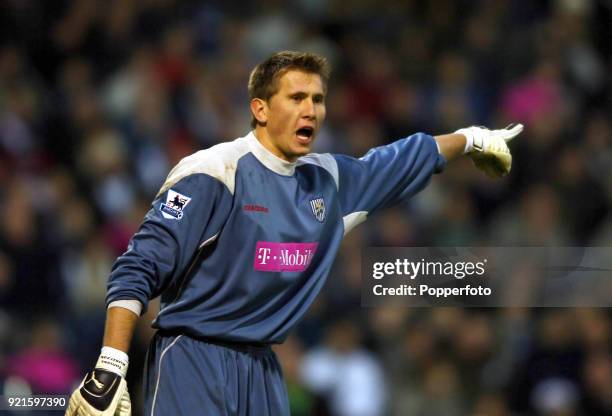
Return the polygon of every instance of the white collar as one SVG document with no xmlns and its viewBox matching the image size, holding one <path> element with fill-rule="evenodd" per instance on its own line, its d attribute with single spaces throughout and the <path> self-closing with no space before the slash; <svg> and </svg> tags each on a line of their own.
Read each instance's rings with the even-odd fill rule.
<svg viewBox="0 0 612 416">
<path fill-rule="evenodd" d="M 278 157 L 264 147 L 262 143 L 258 140 L 253 131 L 252 131 L 245 137 L 248 143 L 251 151 L 256 158 L 265 166 L 276 173 L 286 176 L 293 176 L 297 162 L 289 162 Z"/>
</svg>

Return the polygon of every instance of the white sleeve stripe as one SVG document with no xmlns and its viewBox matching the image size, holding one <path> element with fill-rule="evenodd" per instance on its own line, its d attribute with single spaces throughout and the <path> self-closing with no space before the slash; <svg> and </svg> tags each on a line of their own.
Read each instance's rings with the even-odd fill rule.
<svg viewBox="0 0 612 416">
<path fill-rule="evenodd" d="M 182 335 L 178 335 L 172 342 L 172 343 L 165 348 L 161 353 L 158 365 L 158 369 L 155 388 L 152 403 L 150 416 L 154 416 L 155 411 L 156 399 L 158 390 L 162 367 L 162 363 L 164 356 L 169 349 L 176 344 L 179 339 L 181 339 Z"/>
<path fill-rule="evenodd" d="M 215 234 L 203 242 L 199 245 L 198 250 L 202 250 L 206 246 L 214 242 L 218 238 L 219 233 Z M 166 308 L 167 307 L 173 304 L 180 296 L 183 290 L 184 286 L 187 282 L 187 279 L 184 278 L 174 298 L 171 302 L 167 304 Z M 190 265 L 185 274 L 187 277 L 191 272 L 193 268 L 197 263 L 198 258 L 199 259 L 201 252 L 199 251 Z M 161 308 L 160 313 L 161 313 L 165 310 Z"/>
<path fill-rule="evenodd" d="M 140 301 L 136 300 L 118 300 L 110 303 L 107 309 L 114 307 L 120 307 L 131 311 L 138 316 L 140 316 L 143 306 Z"/>
<path fill-rule="evenodd" d="M 205 246 L 210 244 L 215 241 L 218 236 L 218 233 L 214 235 L 200 244 L 198 248 L 199 249 L 203 248 Z"/>
<path fill-rule="evenodd" d="M 349 233 L 352 229 L 366 220 L 368 213 L 367 211 L 357 211 L 359 212 L 354 212 L 343 217 L 344 227 L 344 236 Z"/>
</svg>

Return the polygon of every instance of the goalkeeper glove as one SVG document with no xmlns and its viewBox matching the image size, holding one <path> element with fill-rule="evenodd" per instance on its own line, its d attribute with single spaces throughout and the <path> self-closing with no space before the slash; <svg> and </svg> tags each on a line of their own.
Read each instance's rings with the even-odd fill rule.
<svg viewBox="0 0 612 416">
<path fill-rule="evenodd" d="M 482 127 L 478 127 L 474 126 L 457 130 L 455 134 L 463 134 L 466 138 L 466 145 L 464 153 L 468 154 L 477 168 L 485 172 L 488 176 L 495 177 L 501 177 L 507 175 L 510 171 L 512 163 L 512 157 L 506 143 L 522 132 L 523 128 L 523 124 L 512 124 L 504 129 L 492 130 Z"/>
<path fill-rule="evenodd" d="M 128 355 L 121 351 L 110 347 L 103 347 L 99 358 L 94 370 L 88 372 L 78 388 L 71 395 L 65 416 L 131 416 L 131 403 L 125 379 L 128 365 Z"/>
</svg>

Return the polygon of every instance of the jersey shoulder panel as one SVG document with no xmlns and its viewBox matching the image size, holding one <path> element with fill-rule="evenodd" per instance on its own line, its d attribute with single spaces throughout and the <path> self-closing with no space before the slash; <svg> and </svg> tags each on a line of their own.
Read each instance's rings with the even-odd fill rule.
<svg viewBox="0 0 612 416">
<path fill-rule="evenodd" d="M 180 180 L 190 175 L 199 173 L 206 174 L 222 182 L 228 189 L 232 195 L 234 194 L 235 174 L 239 159 L 249 152 L 249 147 L 245 137 L 229 142 L 221 143 L 206 149 L 197 152 L 182 159 L 170 172 L 158 195 L 163 193 Z"/>
<path fill-rule="evenodd" d="M 312 153 L 298 159 L 298 165 L 312 164 L 320 167 L 326 170 L 333 177 L 337 190 L 339 186 L 339 182 L 338 165 L 334 157 L 330 154 L 322 154 Z"/>
</svg>

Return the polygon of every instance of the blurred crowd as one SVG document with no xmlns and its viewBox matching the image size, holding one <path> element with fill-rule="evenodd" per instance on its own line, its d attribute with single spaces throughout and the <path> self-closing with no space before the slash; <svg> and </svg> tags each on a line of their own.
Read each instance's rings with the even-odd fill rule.
<svg viewBox="0 0 612 416">
<path fill-rule="evenodd" d="M 244 135 L 250 127 L 246 83 L 250 69 L 270 53 L 287 48 L 323 53 L 334 67 L 327 100 L 328 117 L 314 150 L 362 156 L 368 149 L 420 131 L 441 135 L 473 124 L 502 127 L 510 122 L 523 122 L 527 129 L 511 146 L 515 162 L 510 177 L 493 182 L 464 160 L 452 164 L 414 199 L 369 219 L 347 236 L 324 291 L 287 342 L 275 348 L 283 364 L 294 415 L 374 416 L 397 415 L 433 416 L 612 415 L 612 317 L 607 309 L 560 309 L 360 308 L 360 251 L 366 246 L 608 246 L 612 241 L 612 1 L 606 0 L 485 0 L 377 1 L 303 0 L 244 2 L 169 0 L 98 0 L 58 1 L 4 0 L 0 7 L 0 394 L 28 393 L 68 394 L 98 357 L 104 323 L 106 283 L 113 260 L 124 251 L 170 168 L 183 157 L 199 149 Z M 141 321 L 133 344 L 128 379 L 136 414 L 141 414 L 141 372 L 156 304 Z"/>
</svg>

